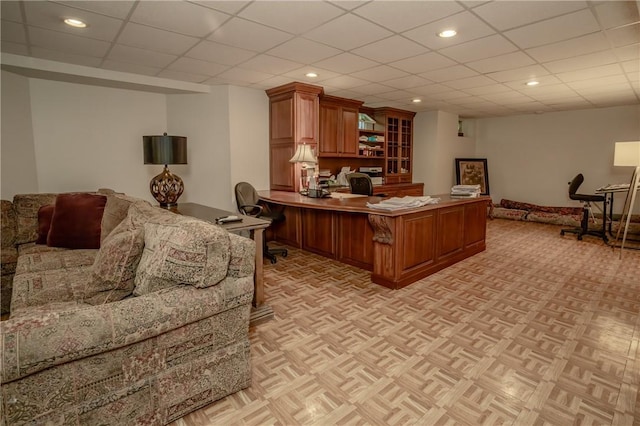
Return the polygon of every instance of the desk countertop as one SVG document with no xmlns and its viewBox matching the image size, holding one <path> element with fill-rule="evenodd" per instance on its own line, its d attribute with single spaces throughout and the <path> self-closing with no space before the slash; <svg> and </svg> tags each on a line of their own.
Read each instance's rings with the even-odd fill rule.
<svg viewBox="0 0 640 426">
<path fill-rule="evenodd" d="M 327 210 L 363 213 L 394 217 L 417 212 L 442 208 L 448 206 L 459 205 L 481 201 L 490 202 L 491 198 L 488 195 L 470 199 L 452 199 L 449 194 L 435 195 L 431 197 L 440 198 L 440 202 L 436 204 L 431 204 L 420 207 L 389 211 L 374 209 L 367 207 L 367 203 L 378 203 L 384 199 L 376 196 L 369 197 L 365 196 L 360 197 L 338 198 L 311 198 L 295 192 L 277 191 L 266 190 L 257 192 L 261 199 L 267 202 L 291 206 L 323 210 Z"/>
</svg>

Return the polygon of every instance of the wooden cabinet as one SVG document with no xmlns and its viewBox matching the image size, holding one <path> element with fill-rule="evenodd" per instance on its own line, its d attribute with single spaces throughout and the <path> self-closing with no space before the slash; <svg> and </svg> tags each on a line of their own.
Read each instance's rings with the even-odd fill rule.
<svg viewBox="0 0 640 426">
<path fill-rule="evenodd" d="M 358 154 L 358 110 L 363 102 L 352 100 L 329 96 L 324 96 L 320 99 L 319 108 L 319 145 L 318 156 L 323 157 L 356 157 Z"/>
<path fill-rule="evenodd" d="M 294 154 L 298 145 L 304 143 L 311 145 L 316 153 L 318 138 L 319 95 L 323 92 L 322 87 L 295 82 L 265 91 L 269 97 L 270 113 L 269 153 L 270 157 L 270 186 L 271 190 L 300 191 L 300 185 L 301 165 L 288 162 Z"/>
<path fill-rule="evenodd" d="M 376 120 L 385 124 L 386 128 L 385 145 L 385 166 L 384 171 L 386 184 L 397 183 L 412 182 L 413 128 L 413 118 L 416 113 L 407 111 L 390 108 L 379 108 L 375 110 Z"/>
</svg>

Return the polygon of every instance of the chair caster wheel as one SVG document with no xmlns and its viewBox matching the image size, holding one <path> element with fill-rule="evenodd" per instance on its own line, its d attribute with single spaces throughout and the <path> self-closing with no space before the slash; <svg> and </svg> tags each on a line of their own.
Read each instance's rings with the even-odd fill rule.
<svg viewBox="0 0 640 426">
<path fill-rule="evenodd" d="M 282 257 L 285 258 L 288 256 L 288 252 L 285 250 L 284 252 L 283 250 Z"/>
<path fill-rule="evenodd" d="M 276 258 L 271 258 L 270 261 L 271 264 L 276 264 L 277 260 Z"/>
<path fill-rule="evenodd" d="M 565 233 L 562 229 L 560 232 L 561 237 L 562 236 L 566 235 L 565 234 Z"/>
</svg>

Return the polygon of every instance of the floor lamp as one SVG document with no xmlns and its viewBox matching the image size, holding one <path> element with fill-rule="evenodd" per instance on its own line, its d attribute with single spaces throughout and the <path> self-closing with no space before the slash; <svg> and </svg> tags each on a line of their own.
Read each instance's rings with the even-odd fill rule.
<svg viewBox="0 0 640 426">
<path fill-rule="evenodd" d="M 636 195 L 640 181 L 640 141 L 630 141 L 626 142 L 616 142 L 614 154 L 614 166 L 628 166 L 635 167 L 631 180 L 626 198 L 616 237 L 616 241 L 618 240 L 622 226 L 622 222 L 625 221 L 620 256 L 621 257 L 627 235 L 632 213 L 636 198 Z"/>
</svg>

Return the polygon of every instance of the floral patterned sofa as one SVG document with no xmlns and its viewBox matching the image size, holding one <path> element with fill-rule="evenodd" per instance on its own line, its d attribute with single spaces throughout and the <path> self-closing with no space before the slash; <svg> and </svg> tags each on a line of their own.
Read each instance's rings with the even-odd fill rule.
<svg viewBox="0 0 640 426">
<path fill-rule="evenodd" d="M 3 299 L 7 298 L 5 286 L 13 268 L 10 317 L 0 323 L 0 425 L 39 424 L 166 424 L 192 411 L 248 386 L 251 378 L 248 332 L 252 296 L 255 246 L 252 240 L 227 232 L 217 226 L 152 206 L 145 201 L 107 191 L 104 193 L 15 195 L 13 202 L 2 201 Z M 104 205 L 98 228 L 99 248 L 71 249 L 51 246 L 53 230 L 60 230 L 58 212 L 65 212 L 63 201 L 77 196 L 99 198 Z M 43 210 L 53 210 L 45 244 L 36 244 L 46 230 Z"/>
</svg>

